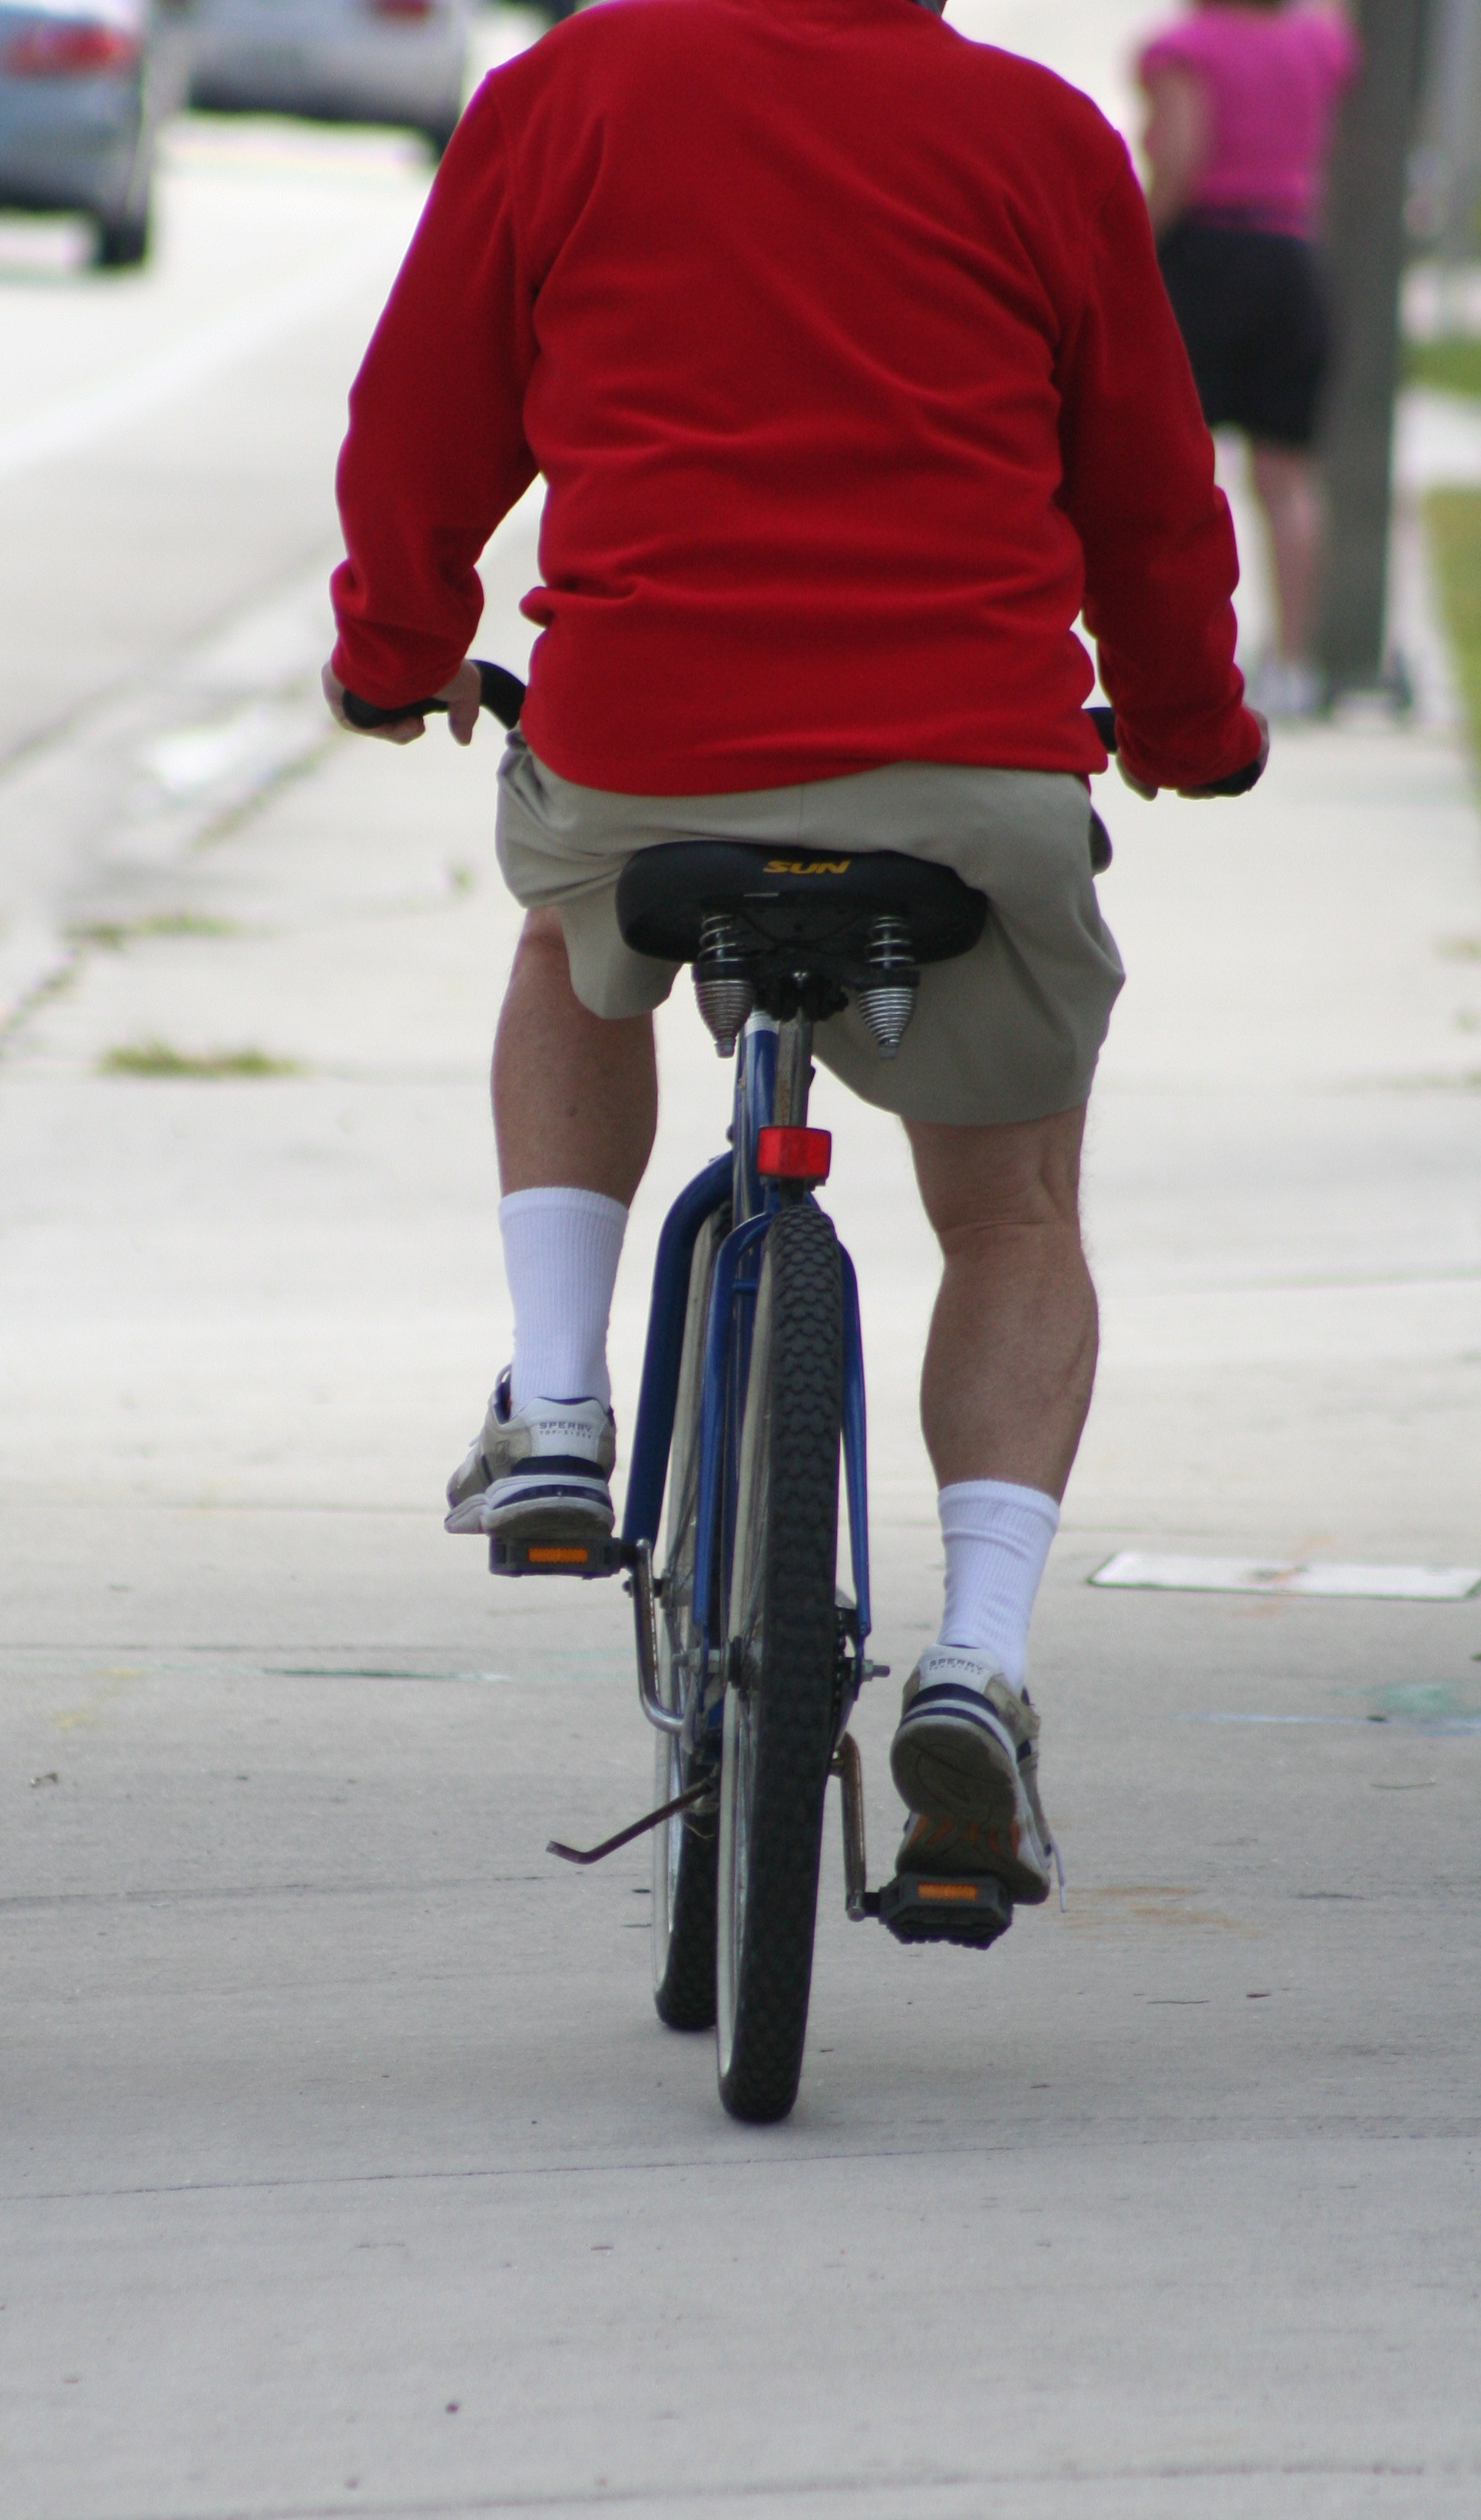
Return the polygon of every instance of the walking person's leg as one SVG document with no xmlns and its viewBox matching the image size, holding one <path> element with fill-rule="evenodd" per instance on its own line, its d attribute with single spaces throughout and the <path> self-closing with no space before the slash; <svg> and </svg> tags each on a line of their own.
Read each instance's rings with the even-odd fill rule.
<svg viewBox="0 0 1481 2520">
<path fill-rule="evenodd" d="M 1315 459 L 1300 450 L 1254 439 L 1250 448 L 1251 481 L 1266 520 L 1277 602 L 1277 654 L 1283 665 L 1300 667 L 1308 662 L 1314 634 L 1316 598 L 1323 530 L 1323 509 Z"/>
<path fill-rule="evenodd" d="M 1314 451 L 1329 351 L 1329 326 L 1323 276 L 1313 249 L 1297 237 L 1246 236 L 1255 306 L 1244 369 L 1230 416 L 1248 440 L 1251 485 L 1265 521 L 1276 603 L 1276 638 L 1251 686 L 1257 703 L 1276 718 L 1308 716 L 1321 703 L 1324 680 L 1313 653 L 1324 521 L 1320 472 Z"/>
</svg>

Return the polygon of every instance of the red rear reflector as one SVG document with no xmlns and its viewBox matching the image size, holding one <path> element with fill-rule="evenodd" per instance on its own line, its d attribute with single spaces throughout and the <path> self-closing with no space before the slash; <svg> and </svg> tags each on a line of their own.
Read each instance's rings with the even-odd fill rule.
<svg viewBox="0 0 1481 2520">
<path fill-rule="evenodd" d="M 114 26 L 77 20 L 38 24 L 14 37 L 0 55 L 0 67 L 8 75 L 27 77 L 97 75 L 128 69 L 138 61 L 142 45 L 138 33 Z"/>
<path fill-rule="evenodd" d="M 830 1176 L 831 1140 L 830 1131 L 799 1127 L 768 1126 L 757 1132 L 757 1170 L 762 1179 L 823 1183 Z"/>
</svg>

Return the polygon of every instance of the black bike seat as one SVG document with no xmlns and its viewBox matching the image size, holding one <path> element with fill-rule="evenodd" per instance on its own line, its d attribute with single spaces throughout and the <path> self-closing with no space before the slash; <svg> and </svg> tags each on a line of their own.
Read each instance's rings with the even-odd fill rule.
<svg viewBox="0 0 1481 2520">
<path fill-rule="evenodd" d="M 965 953 L 983 933 L 988 900 L 946 868 L 895 852 L 833 853 L 790 845 L 772 846 L 717 840 L 665 843 L 641 851 L 627 862 L 617 884 L 616 910 L 623 940 L 637 953 L 676 964 L 695 960 L 705 916 L 726 912 L 761 945 L 829 949 L 830 959 L 876 917 L 889 914 L 907 923 L 914 960 L 922 966 Z"/>
</svg>

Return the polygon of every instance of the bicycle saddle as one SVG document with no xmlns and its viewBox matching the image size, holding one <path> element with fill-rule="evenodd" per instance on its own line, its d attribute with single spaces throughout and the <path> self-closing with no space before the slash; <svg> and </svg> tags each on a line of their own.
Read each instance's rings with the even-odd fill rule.
<svg viewBox="0 0 1481 2520">
<path fill-rule="evenodd" d="M 832 853 L 803 847 L 705 841 L 656 845 L 632 857 L 618 881 L 616 904 L 620 931 L 633 950 L 670 962 L 695 961 L 700 953 L 706 919 L 727 914 L 748 957 L 796 968 L 800 953 L 811 968 L 835 969 L 840 979 L 867 950 L 869 925 L 883 915 L 908 924 L 914 961 L 921 965 L 968 951 L 984 927 L 988 902 L 950 870 L 895 852 Z"/>
<path fill-rule="evenodd" d="M 699 1005 L 724 1056 L 752 1005 L 782 1021 L 799 1013 L 822 1021 L 855 997 L 885 1056 L 891 1056 L 905 1027 L 921 965 L 965 953 L 982 933 L 989 904 L 950 870 L 894 852 L 834 853 L 799 846 L 699 841 L 659 844 L 631 858 L 618 880 L 616 904 L 620 931 L 631 949 L 660 960 L 693 963 Z M 899 1012 L 882 1028 L 875 1019 L 890 1007 Z"/>
</svg>

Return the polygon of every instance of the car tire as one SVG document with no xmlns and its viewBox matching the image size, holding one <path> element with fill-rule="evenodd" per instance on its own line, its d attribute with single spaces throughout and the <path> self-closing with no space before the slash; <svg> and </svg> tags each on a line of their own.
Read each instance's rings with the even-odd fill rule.
<svg viewBox="0 0 1481 2520">
<path fill-rule="evenodd" d="M 149 203 L 138 207 L 126 206 L 115 212 L 101 214 L 98 219 L 93 262 L 95 268 L 119 270 L 137 268 L 145 263 L 149 254 L 151 239 Z"/>
<path fill-rule="evenodd" d="M 421 127 L 433 164 L 439 163 L 450 143 L 460 118 L 460 112 L 455 110 L 446 116 L 429 121 Z"/>
</svg>

